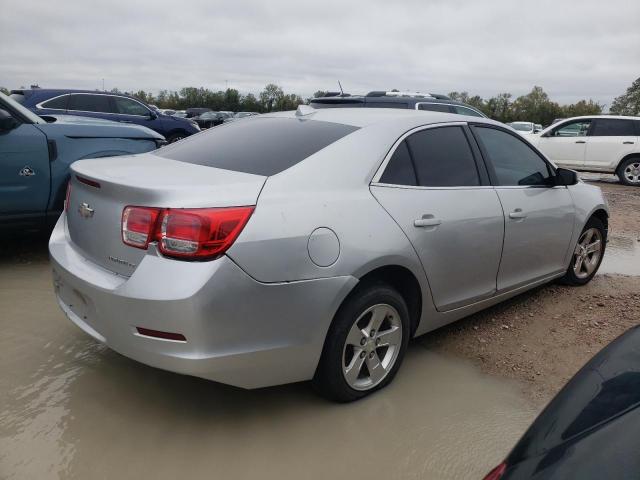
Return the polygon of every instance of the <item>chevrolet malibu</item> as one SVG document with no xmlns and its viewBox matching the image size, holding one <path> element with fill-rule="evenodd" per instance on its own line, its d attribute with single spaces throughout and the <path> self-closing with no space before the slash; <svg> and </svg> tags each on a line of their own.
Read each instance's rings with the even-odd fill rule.
<svg viewBox="0 0 640 480">
<path fill-rule="evenodd" d="M 389 384 L 399 369 L 410 338 L 425 333 L 556 278 L 573 285 L 585 285 L 596 273 L 605 251 L 608 211 L 600 189 L 581 182 L 573 171 L 557 168 L 513 130 L 489 119 L 442 113 L 389 109 L 314 109 L 302 106 L 295 112 L 269 114 L 229 123 L 148 154 L 74 162 L 65 207 L 49 242 L 55 289 L 61 309 L 80 329 L 123 355 L 152 366 L 246 388 L 254 388 L 307 380 L 324 396 L 339 401 L 353 401 Z"/>
</svg>

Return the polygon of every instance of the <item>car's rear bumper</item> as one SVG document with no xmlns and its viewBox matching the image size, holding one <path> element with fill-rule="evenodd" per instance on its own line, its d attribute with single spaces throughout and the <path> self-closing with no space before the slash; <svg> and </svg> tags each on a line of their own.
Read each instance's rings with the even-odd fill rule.
<svg viewBox="0 0 640 480">
<path fill-rule="evenodd" d="M 95 264 L 83 256 L 70 240 L 64 214 L 53 231 L 49 245 L 56 295 L 62 309 L 72 322 L 88 334 L 125 356 L 154 367 L 205 378 L 245 388 L 255 388 L 310 379 L 314 373 L 330 322 L 341 302 L 358 280 L 349 276 L 270 284 L 255 281 L 226 256 L 211 262 L 186 262 L 167 259 L 150 253 L 144 257 L 131 277 L 119 276 Z M 183 334 L 187 341 L 165 340 L 138 334 L 136 327 Z"/>
</svg>

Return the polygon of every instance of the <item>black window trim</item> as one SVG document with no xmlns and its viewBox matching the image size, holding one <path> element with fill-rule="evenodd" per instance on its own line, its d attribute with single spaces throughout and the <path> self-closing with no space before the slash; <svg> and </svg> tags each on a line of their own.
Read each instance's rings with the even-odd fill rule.
<svg viewBox="0 0 640 480">
<path fill-rule="evenodd" d="M 498 125 L 483 123 L 469 123 L 470 130 L 481 153 L 484 164 L 488 172 L 492 188 L 509 189 L 545 188 L 557 188 L 555 187 L 568 188 L 564 185 L 557 184 L 557 174 L 556 167 L 534 146 L 522 138 L 520 134 Z M 490 128 L 501 131 L 510 135 L 531 149 L 547 166 L 554 180 L 553 185 L 500 185 L 492 163 L 488 154 L 482 143 L 475 133 L 475 128 Z"/>
<path fill-rule="evenodd" d="M 42 109 L 57 110 L 69 112 L 92 113 L 98 113 L 102 115 L 123 115 L 143 118 L 147 118 L 150 116 L 120 113 L 115 111 L 116 107 L 114 97 L 124 98 L 135 102 L 144 107 L 148 112 L 152 113 L 152 110 L 142 102 L 136 99 L 122 95 L 101 93 L 101 92 L 69 92 L 49 98 L 35 105 L 36 109 Z M 100 112 L 66 109 L 58 109 L 46 107 L 44 104 L 52 100 L 65 96 L 71 97 L 73 95 L 95 95 L 108 97 L 109 104 L 114 111 L 112 112 Z M 67 107 L 68 107 L 70 99 L 67 99 Z"/>
<path fill-rule="evenodd" d="M 393 144 L 387 153 L 384 157 L 372 179 L 369 185 L 395 188 L 400 188 L 422 190 L 461 190 L 495 188 L 491 184 L 488 170 L 481 156 L 478 148 L 468 127 L 468 122 L 448 122 L 444 123 L 435 123 L 412 128 L 400 136 Z M 410 185 L 390 184 L 379 182 L 395 152 L 399 145 L 411 135 L 418 132 L 429 129 L 451 127 L 457 127 L 461 127 L 469 145 L 476 167 L 480 183 L 480 185 L 468 186 L 430 186 Z M 408 145 L 412 164 L 415 172 L 415 165 L 412 152 Z"/>
</svg>

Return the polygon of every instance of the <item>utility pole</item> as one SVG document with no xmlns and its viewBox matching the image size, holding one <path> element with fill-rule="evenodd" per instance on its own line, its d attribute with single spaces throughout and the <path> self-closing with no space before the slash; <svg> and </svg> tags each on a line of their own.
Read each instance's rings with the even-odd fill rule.
<svg viewBox="0 0 640 480">
<path fill-rule="evenodd" d="M 105 85 L 104 78 L 102 78 L 102 90 L 105 91 Z"/>
</svg>

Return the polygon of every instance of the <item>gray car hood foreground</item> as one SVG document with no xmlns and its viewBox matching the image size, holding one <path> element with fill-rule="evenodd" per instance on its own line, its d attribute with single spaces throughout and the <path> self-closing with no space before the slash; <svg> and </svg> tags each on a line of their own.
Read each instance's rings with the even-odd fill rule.
<svg viewBox="0 0 640 480">
<path fill-rule="evenodd" d="M 164 137 L 158 133 L 148 128 L 139 125 L 129 124 L 124 124 L 108 120 L 70 115 L 47 115 L 42 117 L 48 122 L 35 125 L 47 135 L 54 132 L 68 137 L 81 138 L 130 138 L 141 139 L 162 140 Z"/>
</svg>

